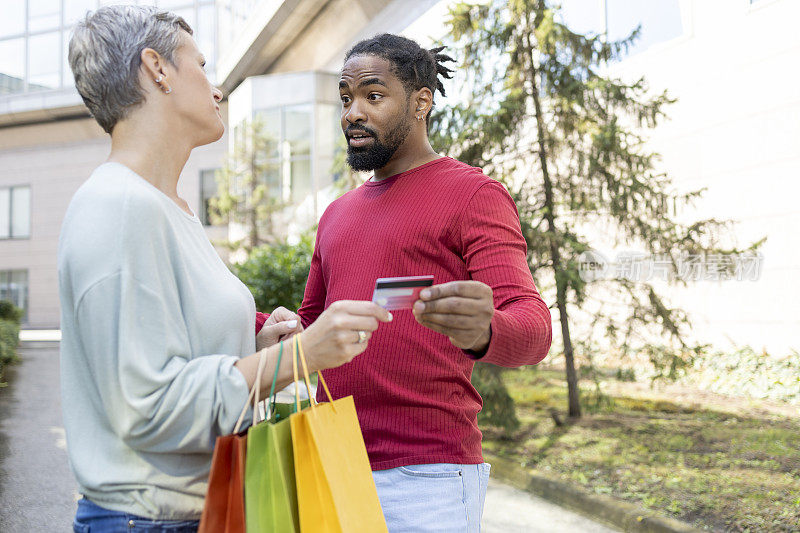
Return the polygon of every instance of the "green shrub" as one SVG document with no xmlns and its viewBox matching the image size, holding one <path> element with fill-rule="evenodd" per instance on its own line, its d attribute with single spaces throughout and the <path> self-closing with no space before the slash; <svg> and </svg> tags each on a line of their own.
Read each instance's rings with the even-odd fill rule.
<svg viewBox="0 0 800 533">
<path fill-rule="evenodd" d="M 0 383 L 2 383 L 3 372 L 6 365 L 17 360 L 16 348 L 19 342 L 19 326 L 17 322 L 3 319 L 0 319 Z"/>
<path fill-rule="evenodd" d="M 261 246 L 252 250 L 248 259 L 242 264 L 232 266 L 232 270 L 252 292 L 257 310 L 264 312 L 270 312 L 278 306 L 283 306 L 291 310 L 296 310 L 301 306 L 313 252 L 313 239 L 307 235 L 296 245 L 281 244 Z"/>
<path fill-rule="evenodd" d="M 0 300 L 0 320 L 6 320 L 18 324 L 20 323 L 23 313 L 22 309 L 17 308 L 14 303 L 8 300 Z"/>
</svg>

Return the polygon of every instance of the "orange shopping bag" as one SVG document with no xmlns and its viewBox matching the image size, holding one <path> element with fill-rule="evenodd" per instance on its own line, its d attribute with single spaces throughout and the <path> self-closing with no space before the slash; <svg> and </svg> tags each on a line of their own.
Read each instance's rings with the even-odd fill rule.
<svg viewBox="0 0 800 533">
<path fill-rule="evenodd" d="M 333 401 L 322 374 L 318 372 L 319 380 L 325 390 L 330 403 L 317 404 L 312 400 L 310 407 L 290 416 L 300 528 L 302 533 L 371 533 L 388 532 L 378 497 L 352 396 Z M 300 338 L 295 336 L 294 350 L 301 361 L 306 385 L 310 388 L 308 372 Z M 295 382 L 297 380 L 297 365 L 294 359 Z"/>
<path fill-rule="evenodd" d="M 246 412 L 261 381 L 261 375 L 266 359 L 266 350 L 262 350 L 256 380 L 238 420 L 233 435 L 220 436 L 216 439 L 209 479 L 209 484 L 199 527 L 198 533 L 245 533 L 244 482 L 247 439 L 247 431 L 239 433 Z"/>
<path fill-rule="evenodd" d="M 246 433 L 217 437 L 213 455 L 208 488 L 198 533 L 245 533 L 244 495 L 243 488 L 246 446 Z"/>
</svg>

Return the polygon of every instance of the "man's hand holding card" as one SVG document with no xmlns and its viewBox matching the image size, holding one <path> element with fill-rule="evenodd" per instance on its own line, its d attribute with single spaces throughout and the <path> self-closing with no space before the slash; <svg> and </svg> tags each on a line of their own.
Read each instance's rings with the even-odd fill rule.
<svg viewBox="0 0 800 533">
<path fill-rule="evenodd" d="M 420 300 L 413 305 L 414 316 L 420 324 L 447 336 L 454 346 L 480 354 L 487 350 L 491 337 L 491 322 L 495 311 L 492 290 L 488 285 L 477 281 L 465 280 L 436 285 L 420 291 Z"/>
<path fill-rule="evenodd" d="M 422 325 L 447 336 L 456 347 L 478 353 L 486 352 L 491 336 L 491 323 L 494 313 L 494 305 L 492 289 L 486 284 L 476 281 L 456 281 L 433 286 L 433 276 L 415 276 L 398 278 L 381 278 L 376 281 L 376 286 L 372 301 L 389 310 L 411 309 L 417 321 Z"/>
</svg>

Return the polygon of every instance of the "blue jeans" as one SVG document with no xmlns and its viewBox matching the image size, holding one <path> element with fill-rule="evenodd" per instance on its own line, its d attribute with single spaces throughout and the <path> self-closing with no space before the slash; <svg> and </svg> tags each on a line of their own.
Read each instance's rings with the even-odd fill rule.
<svg viewBox="0 0 800 533">
<path fill-rule="evenodd" d="M 419 533 L 430 532 L 479 533 L 490 470 L 490 464 L 458 464 L 440 463 L 436 464 L 408 465 L 386 470 L 373 471 L 373 475 L 389 533 Z"/>
<path fill-rule="evenodd" d="M 78 508 L 73 525 L 73 532 L 78 533 L 122 533 L 135 532 L 158 533 L 196 533 L 200 522 L 196 520 L 153 520 L 118 511 L 108 510 L 97 505 L 86 498 L 82 498 L 78 503 Z"/>
</svg>

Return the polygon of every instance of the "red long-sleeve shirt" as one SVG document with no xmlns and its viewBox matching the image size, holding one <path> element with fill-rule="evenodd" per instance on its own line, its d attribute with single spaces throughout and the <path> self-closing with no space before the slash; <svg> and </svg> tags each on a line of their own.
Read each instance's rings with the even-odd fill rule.
<svg viewBox="0 0 800 533">
<path fill-rule="evenodd" d="M 321 218 L 303 304 L 299 313 L 306 328 L 332 303 L 339 300 L 371 300 L 376 278 L 433 274 L 435 285 L 456 280 L 478 280 L 492 287 L 496 311 L 491 323 L 492 337 L 483 361 L 507 367 L 538 363 L 547 354 L 551 341 L 551 319 L 548 307 L 537 292 L 526 259 L 526 247 L 514 201 L 500 183 L 485 176 L 481 170 L 445 157 L 378 182 L 368 182 L 333 202 Z M 474 360 L 450 343 L 447 337 L 418 324 L 409 310 L 395 311 L 392 323 L 382 323 L 369 342 L 367 350 L 346 365 L 323 372 L 334 398 L 353 395 L 372 468 L 376 471 L 405 465 L 442 462 L 469 464 L 482 463 L 481 436 L 476 417 L 483 403 L 470 381 Z"/>
</svg>

